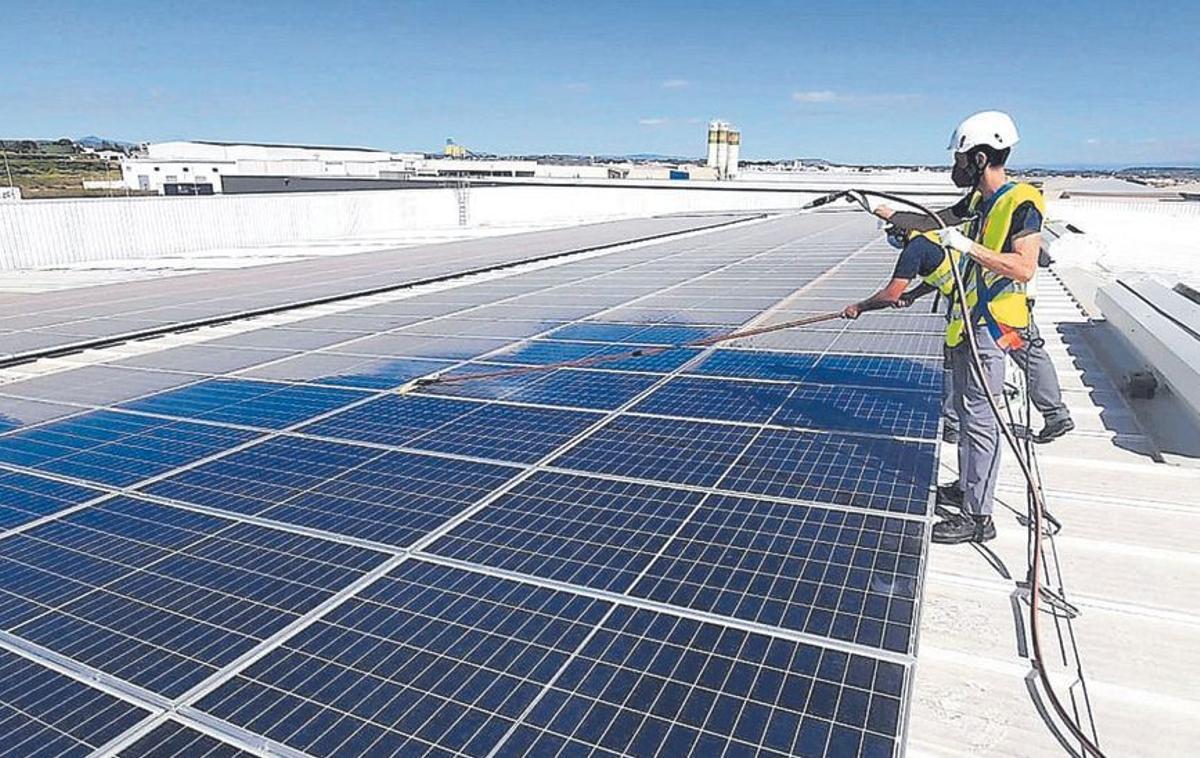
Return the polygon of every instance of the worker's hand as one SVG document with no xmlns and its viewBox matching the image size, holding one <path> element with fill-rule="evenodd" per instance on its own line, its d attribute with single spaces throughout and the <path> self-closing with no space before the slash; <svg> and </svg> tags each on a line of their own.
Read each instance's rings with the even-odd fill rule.
<svg viewBox="0 0 1200 758">
<path fill-rule="evenodd" d="M 913 303 L 913 299 L 902 294 L 893 304 L 893 307 L 902 309 L 910 307 Z"/>
<path fill-rule="evenodd" d="M 891 207 L 881 204 L 874 208 L 872 212 L 877 216 L 885 221 L 891 218 L 895 212 Z"/>
<path fill-rule="evenodd" d="M 938 229 L 936 233 L 941 244 L 959 252 L 963 254 L 969 254 L 974 244 L 972 240 L 955 227 Z"/>
<path fill-rule="evenodd" d="M 841 314 L 843 318 L 852 319 L 857 319 L 861 312 L 860 305 L 859 303 L 855 303 L 848 305 L 842 310 Z"/>
</svg>

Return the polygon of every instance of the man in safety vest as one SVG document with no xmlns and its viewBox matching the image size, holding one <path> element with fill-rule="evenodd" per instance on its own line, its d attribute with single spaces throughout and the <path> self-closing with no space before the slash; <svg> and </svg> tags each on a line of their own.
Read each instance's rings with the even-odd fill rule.
<svg viewBox="0 0 1200 758">
<path fill-rule="evenodd" d="M 971 190 L 962 201 L 938 214 L 945 226 L 933 233 L 953 254 L 943 257 L 943 266 L 957 265 L 964 284 L 969 313 L 963 313 L 956 294 L 952 296 L 945 341 L 952 380 L 952 397 L 961 425 L 958 452 L 962 511 L 934 525 L 933 540 L 941 543 L 983 542 L 996 536 L 991 514 L 1000 460 L 999 423 L 988 402 L 988 393 L 1002 403 L 1005 352 L 1025 347 L 1024 333 L 1030 322 L 1025 287 L 1036 271 L 1040 246 L 1040 231 L 1045 209 L 1041 194 L 1029 184 L 1008 182 L 1004 165 L 1020 136 L 1009 115 L 990 110 L 968 117 L 953 133 L 949 147 L 954 156 L 952 179 L 957 186 Z M 882 208 L 875 211 L 896 225 L 905 228 L 928 228 L 915 214 L 901 214 Z M 899 284 L 895 279 L 878 294 L 843 311 L 848 318 L 876 306 L 873 301 L 892 294 L 888 289 Z M 963 332 L 972 329 L 986 381 L 981 385 L 972 368 L 973 359 Z M 933 287 L 943 284 L 933 271 L 925 281 Z M 904 287 L 895 291 L 895 302 L 903 304 Z M 952 486 L 938 495 L 955 500 Z"/>
</svg>

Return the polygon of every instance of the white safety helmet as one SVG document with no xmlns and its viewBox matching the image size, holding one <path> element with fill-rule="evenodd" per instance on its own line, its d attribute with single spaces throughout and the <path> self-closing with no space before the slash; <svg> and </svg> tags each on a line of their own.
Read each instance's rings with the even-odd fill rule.
<svg viewBox="0 0 1200 758">
<path fill-rule="evenodd" d="M 984 111 L 975 114 L 962 121 L 952 134 L 948 148 L 953 153 L 963 152 L 977 146 L 984 145 L 999 150 L 1010 148 L 1019 141 L 1019 135 L 1015 124 L 1009 115 L 1000 111 Z"/>
</svg>

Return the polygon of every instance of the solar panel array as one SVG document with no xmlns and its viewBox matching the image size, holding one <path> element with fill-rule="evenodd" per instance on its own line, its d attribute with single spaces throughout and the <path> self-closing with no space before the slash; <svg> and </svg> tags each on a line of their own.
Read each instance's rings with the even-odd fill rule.
<svg viewBox="0 0 1200 758">
<path fill-rule="evenodd" d="M 474 374 L 681 342 L 838 308 L 886 280 L 895 256 L 862 220 L 831 214 L 781 218 L 405 299 L 226 339 L 222 344 L 168 349 L 108 366 L 0 387 L 0 409 L 12 409 L 0 445 L 0 725 L 21 737 L 0 754 L 238 755 L 242 749 L 314 754 L 895 755 L 902 751 L 928 538 L 941 375 L 938 317 L 909 312 L 878 314 L 706 348 L 682 348 L 581 368 L 559 368 L 394 391 L 414 376 Z"/>
</svg>

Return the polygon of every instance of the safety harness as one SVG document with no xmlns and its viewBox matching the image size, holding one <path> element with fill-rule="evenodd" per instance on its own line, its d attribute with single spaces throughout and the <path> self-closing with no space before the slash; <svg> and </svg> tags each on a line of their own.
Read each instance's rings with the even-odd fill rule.
<svg viewBox="0 0 1200 758">
<path fill-rule="evenodd" d="M 1007 351 L 1020 348 L 1023 343 L 1020 331 L 1029 326 L 1029 311 L 1024 284 L 986 269 L 968 256 L 962 256 L 959 261 L 972 323 L 985 325 L 998 346 Z M 1045 207 L 1041 193 L 1031 185 L 1023 183 L 1007 183 L 985 202 L 976 190 L 969 202 L 970 211 L 978 211 L 970 227 L 970 237 L 976 242 L 992 250 L 1002 252 L 1012 226 L 1013 214 L 1023 203 L 1030 202 L 1044 215 Z M 953 348 L 962 343 L 966 322 L 958 301 L 953 299 L 946 331 L 946 346 Z"/>
</svg>

